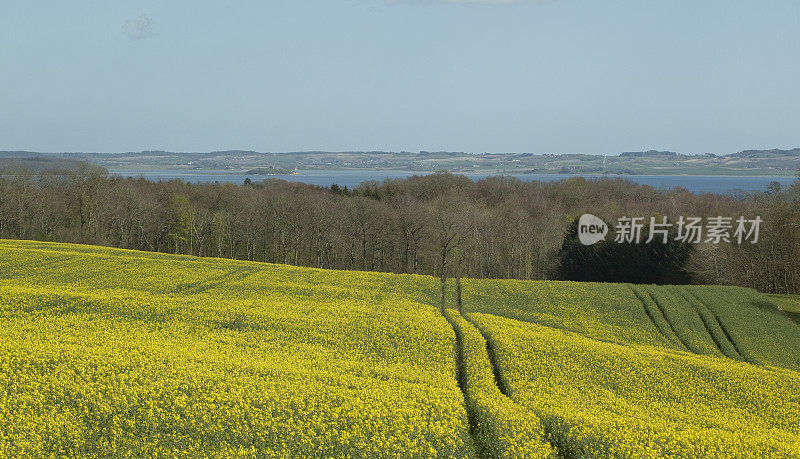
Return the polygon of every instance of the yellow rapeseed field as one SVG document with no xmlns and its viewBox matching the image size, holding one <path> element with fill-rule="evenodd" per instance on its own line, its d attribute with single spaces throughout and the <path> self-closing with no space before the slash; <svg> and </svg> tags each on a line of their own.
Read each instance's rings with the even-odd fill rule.
<svg viewBox="0 0 800 459">
<path fill-rule="evenodd" d="M 483 330 L 495 352 L 499 375 L 512 401 L 537 414 L 544 426 L 547 439 L 567 457 L 800 457 L 800 372 L 796 371 L 800 354 L 800 331 L 768 301 L 767 296 L 747 289 L 723 287 L 668 287 L 504 281 L 469 281 L 463 290 L 468 316 Z"/>
<path fill-rule="evenodd" d="M 444 312 L 453 324 L 459 339 L 463 362 L 462 384 L 466 387 L 466 401 L 469 413 L 473 420 L 475 436 L 479 454 L 489 457 L 508 457 L 541 458 L 558 457 L 557 452 L 547 440 L 544 428 L 538 416 L 501 393 L 495 382 L 490 362 L 486 352 L 485 342 L 478 330 L 457 312 L 451 309 Z"/>
<path fill-rule="evenodd" d="M 432 277 L 338 271 L 25 241 L 0 241 L 0 457 L 42 456 L 393 457 L 800 457 L 800 331 L 765 294 L 734 287 L 637 286 L 618 284 L 464 280 L 462 312 L 456 311 L 451 284 L 445 314 L 439 312 L 437 280 Z"/>
<path fill-rule="evenodd" d="M 335 272 L 271 265 L 179 257 L 76 246 L 0 241 L 0 456 L 210 455 L 364 457 L 408 455 L 434 457 L 474 456 L 463 397 L 455 380 L 454 331 L 436 309 L 413 297 L 432 281 L 425 278 L 353 272 Z"/>
<path fill-rule="evenodd" d="M 800 374 L 792 371 L 758 366 L 726 358 L 667 352 L 654 347 L 601 342 L 570 332 L 483 314 L 473 314 L 475 321 L 487 329 L 497 348 L 499 366 L 508 385 L 510 399 L 539 415 L 551 440 L 563 454 L 573 457 L 797 457 L 800 453 L 800 400 L 797 396 Z"/>
</svg>

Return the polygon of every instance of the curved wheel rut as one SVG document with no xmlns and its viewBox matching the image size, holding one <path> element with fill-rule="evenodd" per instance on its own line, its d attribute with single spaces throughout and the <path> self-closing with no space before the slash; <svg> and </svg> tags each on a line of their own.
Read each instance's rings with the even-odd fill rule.
<svg viewBox="0 0 800 459">
<path fill-rule="evenodd" d="M 727 340 L 731 345 L 734 350 L 742 360 L 747 361 L 745 362 L 756 364 L 754 360 L 740 345 L 737 341 L 733 339 L 730 333 L 719 317 L 715 310 L 698 297 L 694 292 L 689 291 L 687 293 L 710 312 L 719 327 Z"/>
<path fill-rule="evenodd" d="M 456 376 L 462 393 L 470 427 L 470 432 L 479 457 L 523 457 L 553 458 L 562 457 L 555 443 L 550 441 L 550 433 L 537 414 L 514 402 L 508 395 L 508 387 L 497 360 L 497 354 L 492 337 L 487 331 L 477 324 L 475 320 L 463 311 L 460 295 L 460 284 L 457 279 L 456 289 L 458 310 L 445 308 L 444 304 L 440 304 L 440 312 L 452 327 L 456 337 Z M 522 419 L 535 418 L 541 429 L 537 435 L 532 429 L 532 424 Z M 537 439 L 532 443 L 515 443 L 508 438 Z M 481 355 L 481 349 L 486 353 Z"/>
<path fill-rule="evenodd" d="M 660 306 L 656 303 L 656 311 L 651 307 L 645 297 L 632 285 L 628 285 L 636 297 L 638 298 L 642 305 L 646 314 L 654 326 L 668 342 L 676 342 L 685 345 L 680 339 L 675 331 L 674 326 L 669 321 Z M 667 324 L 672 333 L 657 319 L 657 313 L 659 318 L 662 318 Z"/>
<path fill-rule="evenodd" d="M 469 402 L 469 395 L 467 391 L 467 386 L 464 363 L 464 339 L 463 334 L 452 318 L 440 308 L 440 313 L 448 322 L 452 328 L 455 334 L 455 349 L 456 371 L 456 378 L 464 399 L 464 404 L 467 415 L 469 426 L 469 431 L 475 445 L 479 447 L 476 432 L 478 423 L 476 415 Z"/>
<path fill-rule="evenodd" d="M 476 322 L 467 314 L 462 314 L 463 318 L 478 330 L 485 342 L 485 345 L 489 361 L 491 365 L 495 383 L 500 393 L 507 397 L 508 397 L 508 387 L 506 382 L 502 375 L 501 369 L 497 360 L 497 353 L 493 342 L 491 336 L 489 336 L 485 329 Z"/>
</svg>

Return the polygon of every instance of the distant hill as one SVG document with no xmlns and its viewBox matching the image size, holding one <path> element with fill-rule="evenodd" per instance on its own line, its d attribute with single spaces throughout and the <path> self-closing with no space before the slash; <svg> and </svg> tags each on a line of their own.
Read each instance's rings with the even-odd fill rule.
<svg viewBox="0 0 800 459">
<path fill-rule="evenodd" d="M 170 152 L 159 150 L 118 153 L 87 153 L 73 152 L 41 155 L 46 157 L 88 161 L 113 170 L 217 170 L 246 172 L 269 165 L 278 170 L 385 170 L 430 172 L 444 170 L 456 173 L 510 174 L 586 174 L 609 175 L 714 175 L 737 176 L 794 176 L 800 167 L 800 147 L 789 150 L 773 149 L 743 151 L 724 155 L 710 154 L 687 154 L 670 151 L 653 150 L 624 152 L 617 155 L 504 153 L 476 153 L 433 151 L 408 152 L 366 151 L 334 152 L 316 151 L 275 153 L 246 150 L 229 150 L 206 152 Z M 0 156 L 37 156 L 31 152 L 0 152 Z"/>
<path fill-rule="evenodd" d="M 676 152 L 666 151 L 662 151 L 651 150 L 643 152 L 624 152 L 619 155 L 621 157 L 657 157 L 661 156 L 676 157 L 680 155 Z"/>
<path fill-rule="evenodd" d="M 0 158 L 25 158 L 37 156 L 42 156 L 44 153 L 38 153 L 34 151 L 16 150 L 18 151 L 0 151 Z"/>
<path fill-rule="evenodd" d="M 770 157 L 774 156 L 794 158 L 796 159 L 800 158 L 800 148 L 796 148 L 791 150 L 782 150 L 778 149 L 766 150 L 747 150 L 729 155 L 733 157 L 759 158 Z"/>
<path fill-rule="evenodd" d="M 92 169 L 97 169 L 105 173 L 109 171 L 104 167 L 82 161 L 51 156 L 47 156 L 37 153 L 21 151 L 0 151 L 0 171 L 27 169 L 37 172 L 48 170 L 77 170 L 81 165 L 85 165 Z"/>
</svg>

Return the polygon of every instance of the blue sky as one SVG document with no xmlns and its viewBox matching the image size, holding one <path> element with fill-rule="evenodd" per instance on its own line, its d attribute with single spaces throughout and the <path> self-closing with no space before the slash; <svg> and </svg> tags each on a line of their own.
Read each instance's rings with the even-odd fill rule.
<svg viewBox="0 0 800 459">
<path fill-rule="evenodd" d="M 654 148 L 689 153 L 729 153 L 751 148 L 800 147 L 800 1 L 631 0 L 469 1 L 403 0 L 101 1 L 4 1 L 0 22 L 0 148 L 45 151 L 132 151 L 146 149 L 197 151 L 240 148 L 262 151 L 328 150 L 428 150 L 608 154 Z"/>
</svg>

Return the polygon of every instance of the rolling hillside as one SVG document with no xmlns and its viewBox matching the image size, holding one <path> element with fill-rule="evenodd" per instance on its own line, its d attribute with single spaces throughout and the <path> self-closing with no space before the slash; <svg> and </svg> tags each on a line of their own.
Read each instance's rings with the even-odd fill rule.
<svg viewBox="0 0 800 459">
<path fill-rule="evenodd" d="M 437 281 L 431 277 L 309 269 L 286 266 L 25 241 L 0 241 L 0 456 L 173 455 L 391 457 L 520 457 L 797 456 L 800 434 L 800 329 L 778 310 L 772 298 L 747 289 L 720 287 L 668 287 L 489 280 L 464 280 L 462 310 L 452 296 L 440 312 Z"/>
<path fill-rule="evenodd" d="M 795 389 L 800 381 L 800 332 L 765 296 L 747 289 L 724 287 L 651 287 L 608 284 L 500 281 L 468 281 L 464 287 L 464 315 L 489 344 L 499 385 L 512 401 L 534 413 L 541 419 L 546 436 L 562 455 L 570 457 L 754 456 L 793 457 L 800 451 L 800 400 Z"/>
<path fill-rule="evenodd" d="M 124 451 L 135 456 L 210 454 L 214 455 L 321 456 L 428 455 L 467 456 L 473 451 L 461 394 L 454 378 L 453 333 L 447 322 L 426 301 L 426 279 L 366 273 L 346 273 L 55 244 L 1 242 L 0 253 L 0 456 L 85 455 L 114 455 Z"/>
</svg>

